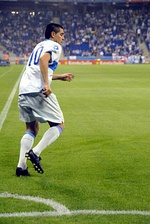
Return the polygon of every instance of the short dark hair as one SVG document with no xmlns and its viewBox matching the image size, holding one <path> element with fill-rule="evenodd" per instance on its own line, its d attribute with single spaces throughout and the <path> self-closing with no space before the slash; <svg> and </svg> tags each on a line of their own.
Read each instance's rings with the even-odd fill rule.
<svg viewBox="0 0 150 224">
<path fill-rule="evenodd" d="M 60 30 L 60 28 L 64 29 L 63 28 L 60 24 L 52 23 L 51 23 L 46 26 L 45 34 L 45 38 L 48 39 L 51 37 L 51 32 L 55 31 L 53 32 L 58 33 Z"/>
</svg>

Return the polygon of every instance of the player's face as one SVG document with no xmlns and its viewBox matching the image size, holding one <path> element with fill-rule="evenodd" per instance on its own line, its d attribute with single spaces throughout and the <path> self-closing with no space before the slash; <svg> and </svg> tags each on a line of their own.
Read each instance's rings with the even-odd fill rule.
<svg viewBox="0 0 150 224">
<path fill-rule="evenodd" d="M 62 28 L 61 27 L 58 33 L 55 33 L 54 31 L 53 40 L 54 41 L 60 44 L 61 46 L 62 44 L 63 39 L 64 41 L 64 32 Z"/>
</svg>

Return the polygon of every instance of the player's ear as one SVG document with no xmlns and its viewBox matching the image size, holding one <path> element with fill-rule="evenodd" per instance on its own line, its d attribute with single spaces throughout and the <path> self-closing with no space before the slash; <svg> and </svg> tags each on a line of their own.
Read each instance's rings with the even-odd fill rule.
<svg viewBox="0 0 150 224">
<path fill-rule="evenodd" d="M 55 32 L 53 30 L 51 33 L 51 37 L 54 38 L 55 34 Z"/>
</svg>

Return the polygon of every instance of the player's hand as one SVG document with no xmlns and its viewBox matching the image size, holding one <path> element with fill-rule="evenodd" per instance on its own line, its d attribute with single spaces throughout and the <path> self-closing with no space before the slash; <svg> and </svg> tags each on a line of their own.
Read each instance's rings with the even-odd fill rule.
<svg viewBox="0 0 150 224">
<path fill-rule="evenodd" d="M 61 75 L 61 80 L 64 81 L 68 81 L 69 82 L 73 80 L 74 76 L 72 73 L 65 73 Z"/>
<path fill-rule="evenodd" d="M 43 91 L 42 89 L 42 93 L 47 97 L 48 96 L 52 93 L 51 87 L 50 89 L 49 85 L 45 85 Z"/>
</svg>

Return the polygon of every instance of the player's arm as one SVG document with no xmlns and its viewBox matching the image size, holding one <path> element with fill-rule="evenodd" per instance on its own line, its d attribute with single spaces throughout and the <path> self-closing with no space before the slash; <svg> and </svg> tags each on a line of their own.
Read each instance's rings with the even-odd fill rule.
<svg viewBox="0 0 150 224">
<path fill-rule="evenodd" d="M 55 80 L 70 81 L 68 82 L 72 81 L 73 77 L 74 79 L 74 75 L 71 73 L 66 73 L 62 74 L 53 74 L 53 75 L 52 79 Z"/>
<path fill-rule="evenodd" d="M 44 83 L 44 89 L 43 93 L 48 96 L 50 95 L 52 91 L 51 91 L 48 80 L 48 64 L 50 60 L 50 55 L 49 53 L 45 53 L 40 57 L 40 61 L 39 63 L 41 72 L 43 77 Z"/>
</svg>

